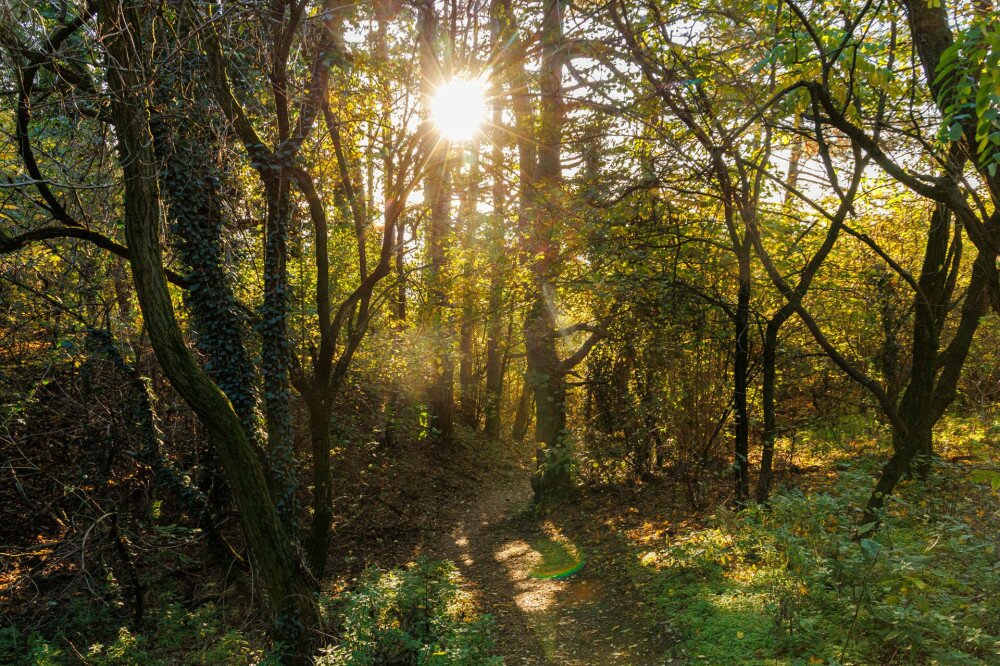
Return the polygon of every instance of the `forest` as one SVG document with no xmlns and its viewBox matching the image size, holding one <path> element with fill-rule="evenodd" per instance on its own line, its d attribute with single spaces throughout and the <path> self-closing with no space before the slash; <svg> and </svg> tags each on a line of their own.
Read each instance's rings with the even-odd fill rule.
<svg viewBox="0 0 1000 666">
<path fill-rule="evenodd" d="M 0 0 L 0 665 L 314 664 L 332 666 L 1000 664 L 1000 6 L 989 0 Z"/>
</svg>

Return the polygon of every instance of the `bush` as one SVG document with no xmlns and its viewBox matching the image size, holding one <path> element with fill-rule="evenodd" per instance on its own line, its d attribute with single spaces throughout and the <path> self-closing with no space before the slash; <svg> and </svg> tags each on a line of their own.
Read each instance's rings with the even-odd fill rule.
<svg viewBox="0 0 1000 666">
<path fill-rule="evenodd" d="M 373 568 L 365 571 L 354 590 L 333 601 L 331 611 L 338 613 L 342 624 L 339 644 L 325 649 L 317 663 L 329 666 L 455 665 L 482 666 L 502 664 L 501 658 L 492 655 L 491 622 L 489 616 L 477 617 L 470 595 L 460 589 L 457 568 L 450 562 L 421 560 L 406 569 L 386 571 Z"/>
<path fill-rule="evenodd" d="M 176 664 L 196 664 L 208 666 L 232 666 L 243 664 L 259 663 L 263 651 L 252 646 L 263 642 L 263 636 L 230 629 L 225 626 L 223 613 L 211 602 L 189 610 L 168 596 L 150 610 L 147 631 L 139 634 L 111 620 L 106 614 L 87 612 L 84 604 L 69 604 L 58 630 L 51 632 L 21 632 L 11 626 L 0 631 L 0 664 L 15 666 L 57 666 L 69 663 L 85 663 L 91 666 L 166 666 Z"/>
</svg>

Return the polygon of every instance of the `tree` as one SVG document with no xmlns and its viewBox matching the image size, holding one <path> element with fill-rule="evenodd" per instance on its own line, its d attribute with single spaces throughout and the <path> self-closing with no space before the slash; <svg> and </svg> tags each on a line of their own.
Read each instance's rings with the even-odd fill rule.
<svg viewBox="0 0 1000 666">
<path fill-rule="evenodd" d="M 124 180 L 123 210 L 134 285 L 153 348 L 171 383 L 202 420 L 222 460 L 267 602 L 272 612 L 276 639 L 286 642 L 303 660 L 311 641 L 310 630 L 319 618 L 312 588 L 269 497 L 264 472 L 231 404 L 193 359 L 175 319 L 163 269 L 159 233 L 161 209 L 157 169 L 149 123 L 148 100 L 144 98 L 143 63 L 149 62 L 138 3 L 101 0 L 97 6 L 102 33 L 107 36 L 108 87 L 113 125 L 117 133 Z"/>
</svg>

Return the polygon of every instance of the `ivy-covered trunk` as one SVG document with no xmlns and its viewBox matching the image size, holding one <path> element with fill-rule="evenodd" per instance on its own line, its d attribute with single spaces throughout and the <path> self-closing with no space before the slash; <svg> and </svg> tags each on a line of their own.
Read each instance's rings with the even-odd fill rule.
<svg viewBox="0 0 1000 666">
<path fill-rule="evenodd" d="M 264 472 L 229 400 L 201 369 L 187 347 L 175 317 L 165 275 L 159 233 L 162 214 L 158 184 L 158 173 L 149 124 L 148 100 L 141 94 L 147 87 L 142 73 L 150 55 L 144 44 L 146 32 L 140 20 L 141 3 L 98 0 L 98 14 L 108 53 L 107 66 L 111 117 L 116 133 L 124 179 L 124 221 L 135 290 L 154 352 L 167 378 L 203 423 L 220 456 L 235 501 L 264 601 L 271 613 L 273 637 L 288 646 L 304 661 L 318 615 L 314 595 L 269 497 Z"/>
<path fill-rule="evenodd" d="M 290 182 L 283 168 L 278 168 L 273 176 L 263 176 L 267 210 L 265 228 L 264 273 L 263 278 L 264 296 L 258 328 L 261 339 L 261 357 L 268 456 L 270 461 L 272 492 L 277 509 L 287 532 L 294 538 L 298 533 L 297 479 L 293 445 L 289 364 L 292 352 L 289 344 L 287 326 L 289 285 L 287 269 L 288 233 L 291 211 Z"/>
<path fill-rule="evenodd" d="M 259 414 L 259 374 L 247 346 L 248 324 L 233 291 L 233 276 L 224 259 L 223 231 L 226 221 L 221 203 L 226 185 L 224 169 L 217 161 L 219 139 L 212 128 L 197 122 L 213 113 L 202 97 L 197 74 L 197 60 L 183 56 L 172 62 L 169 58 L 161 65 L 165 70 L 157 80 L 155 109 L 150 117 L 156 155 L 161 162 L 161 183 L 177 251 L 186 269 L 189 286 L 183 298 L 191 314 L 197 348 L 206 357 L 205 370 L 230 400 L 248 438 L 257 449 L 262 447 Z M 195 91 L 189 104 L 178 107 L 170 102 L 189 90 Z M 181 21 L 181 30 L 189 27 L 187 21 Z"/>
</svg>

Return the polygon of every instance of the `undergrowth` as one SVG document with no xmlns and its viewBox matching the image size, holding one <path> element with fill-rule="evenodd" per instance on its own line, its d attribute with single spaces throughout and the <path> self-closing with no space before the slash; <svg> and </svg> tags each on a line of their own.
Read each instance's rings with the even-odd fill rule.
<svg viewBox="0 0 1000 666">
<path fill-rule="evenodd" d="M 15 666 L 49 666 L 84 663 L 91 666 L 165 666 L 176 664 L 195 664 L 218 666 L 277 663 L 260 648 L 264 638 L 261 633 L 232 626 L 232 620 L 215 604 L 209 603 L 190 609 L 168 597 L 163 603 L 151 609 L 147 623 L 142 632 L 133 631 L 116 620 L 113 614 L 101 607 L 77 601 L 72 602 L 61 616 L 59 628 L 44 633 L 37 630 L 21 632 L 12 627 L 0 629 L 0 663 Z"/>
<path fill-rule="evenodd" d="M 438 665 L 497 666 L 503 662 L 494 655 L 490 616 L 478 616 L 470 595 L 460 588 L 458 570 L 449 562 L 421 560 L 406 569 L 387 570 L 373 568 L 365 571 L 352 589 L 335 598 L 322 600 L 328 628 L 335 630 L 327 646 L 320 650 L 315 663 L 324 666 L 431 666 Z M 262 632 L 235 627 L 233 619 L 211 602 L 190 610 L 172 599 L 149 610 L 147 625 L 142 632 L 131 631 L 101 606 L 71 604 L 62 616 L 58 630 L 21 632 L 12 627 L 0 629 L 0 664 L 15 666 L 54 666 L 83 663 L 92 666 L 171 666 L 179 663 L 212 666 L 280 664 L 275 652 L 267 652 Z"/>
<path fill-rule="evenodd" d="M 718 511 L 704 527 L 638 552 L 633 570 L 660 612 L 679 632 L 685 657 L 695 662 L 718 664 L 1000 664 L 1000 601 L 994 592 L 1000 588 L 1000 546 L 996 540 L 998 501 L 967 466 L 942 462 L 927 483 L 904 482 L 889 505 L 884 526 L 873 539 L 857 539 L 857 520 L 872 483 L 876 458 L 861 456 L 838 464 L 839 473 L 812 492 L 784 489 L 775 494 L 769 507 L 755 507 L 738 512 Z M 968 435 L 968 424 L 957 424 L 954 430 Z M 949 446 L 948 434 L 938 440 Z"/>
<path fill-rule="evenodd" d="M 317 663 L 326 666 L 433 665 L 500 666 L 502 659 L 492 656 L 491 617 L 477 615 L 471 596 L 459 587 L 460 578 L 456 567 L 450 562 L 421 560 L 407 568 L 387 571 L 375 568 L 366 571 L 352 590 L 329 603 L 328 610 L 341 618 L 342 626 L 337 643 L 325 649 Z"/>
</svg>

